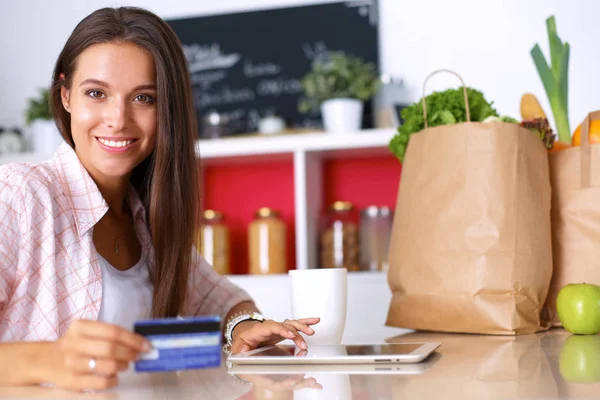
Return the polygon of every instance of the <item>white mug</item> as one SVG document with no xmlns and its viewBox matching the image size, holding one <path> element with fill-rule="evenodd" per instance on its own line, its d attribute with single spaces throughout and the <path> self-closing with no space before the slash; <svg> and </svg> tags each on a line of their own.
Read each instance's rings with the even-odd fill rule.
<svg viewBox="0 0 600 400">
<path fill-rule="evenodd" d="M 320 322 L 312 327 L 315 332 L 312 336 L 301 334 L 309 346 L 313 344 L 340 344 L 345 330 L 347 302 L 347 270 L 342 268 L 329 268 L 323 269 L 293 270 L 289 271 L 291 290 L 291 310 L 293 319 L 320 317 Z"/>
</svg>

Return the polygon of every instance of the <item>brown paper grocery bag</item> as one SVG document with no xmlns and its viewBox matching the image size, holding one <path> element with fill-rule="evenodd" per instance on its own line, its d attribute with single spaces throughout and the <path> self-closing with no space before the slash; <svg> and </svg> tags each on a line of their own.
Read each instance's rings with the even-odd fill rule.
<svg viewBox="0 0 600 400">
<path fill-rule="evenodd" d="M 556 299 L 561 288 L 568 283 L 579 283 L 583 282 L 600 284 L 600 145 L 589 143 L 589 126 L 592 120 L 600 120 L 600 111 L 589 113 L 581 127 L 581 145 L 549 154 L 552 191 L 552 207 L 553 257 L 554 273 L 547 303 L 548 314 L 555 326 L 561 326 L 556 311 Z"/>
<path fill-rule="evenodd" d="M 471 333 L 512 335 L 537 332 L 548 327 L 539 316 L 546 299 L 552 274 L 550 215 L 550 185 L 547 151 L 541 140 L 528 130 L 516 124 L 502 123 L 468 123 L 427 128 L 411 137 L 405 158 L 395 213 L 390 246 L 388 280 L 393 295 L 388 313 L 387 325 L 422 330 Z M 467 94 L 465 89 L 465 101 L 468 110 Z"/>
</svg>

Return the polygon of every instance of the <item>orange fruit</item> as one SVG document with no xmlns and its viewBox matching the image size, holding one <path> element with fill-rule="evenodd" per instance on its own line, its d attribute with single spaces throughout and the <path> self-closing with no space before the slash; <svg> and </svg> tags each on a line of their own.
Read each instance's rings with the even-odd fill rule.
<svg viewBox="0 0 600 400">
<path fill-rule="evenodd" d="M 547 151 L 551 152 L 555 152 L 563 150 L 572 147 L 571 144 L 561 141 L 555 141 L 552 148 Z"/>
<path fill-rule="evenodd" d="M 594 120 L 590 122 L 589 141 L 592 144 L 596 143 L 600 143 L 600 120 Z M 572 138 L 572 146 L 580 146 L 581 124 L 580 124 L 573 133 Z"/>
</svg>

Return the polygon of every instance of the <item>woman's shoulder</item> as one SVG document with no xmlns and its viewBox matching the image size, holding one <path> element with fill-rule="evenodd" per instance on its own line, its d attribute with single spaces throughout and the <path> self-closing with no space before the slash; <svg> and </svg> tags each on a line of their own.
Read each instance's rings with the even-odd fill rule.
<svg viewBox="0 0 600 400">
<path fill-rule="evenodd" d="M 29 198 L 46 199 L 56 196 L 58 189 L 58 183 L 50 163 L 45 162 L 40 164 L 22 163 L 12 163 L 0 165 L 0 193 L 4 195 L 0 196 L 6 200 L 8 196 L 20 196 L 23 198 Z"/>
</svg>

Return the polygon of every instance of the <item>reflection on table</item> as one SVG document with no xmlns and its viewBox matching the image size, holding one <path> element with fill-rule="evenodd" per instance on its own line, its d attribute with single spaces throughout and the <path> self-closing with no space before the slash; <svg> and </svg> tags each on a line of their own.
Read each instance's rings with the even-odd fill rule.
<svg viewBox="0 0 600 400">
<path fill-rule="evenodd" d="M 433 399 L 442 396 L 447 399 L 479 399 L 596 398 L 600 392 L 600 336 L 572 336 L 560 328 L 548 332 L 514 337 L 452 334 L 415 333 L 389 338 L 387 342 L 417 342 L 430 341 L 443 342 L 438 351 L 424 362 L 419 364 L 318 366 L 310 365 L 270 366 L 232 366 L 230 370 L 224 363 L 220 368 L 155 374 L 138 374 L 131 370 L 122 376 L 119 388 L 106 392 L 82 394 L 37 387 L 0 388 L 0 399 L 22 398 L 99 399 L 147 399 L 291 400 L 308 399 L 312 400 L 389 399 Z"/>
</svg>

